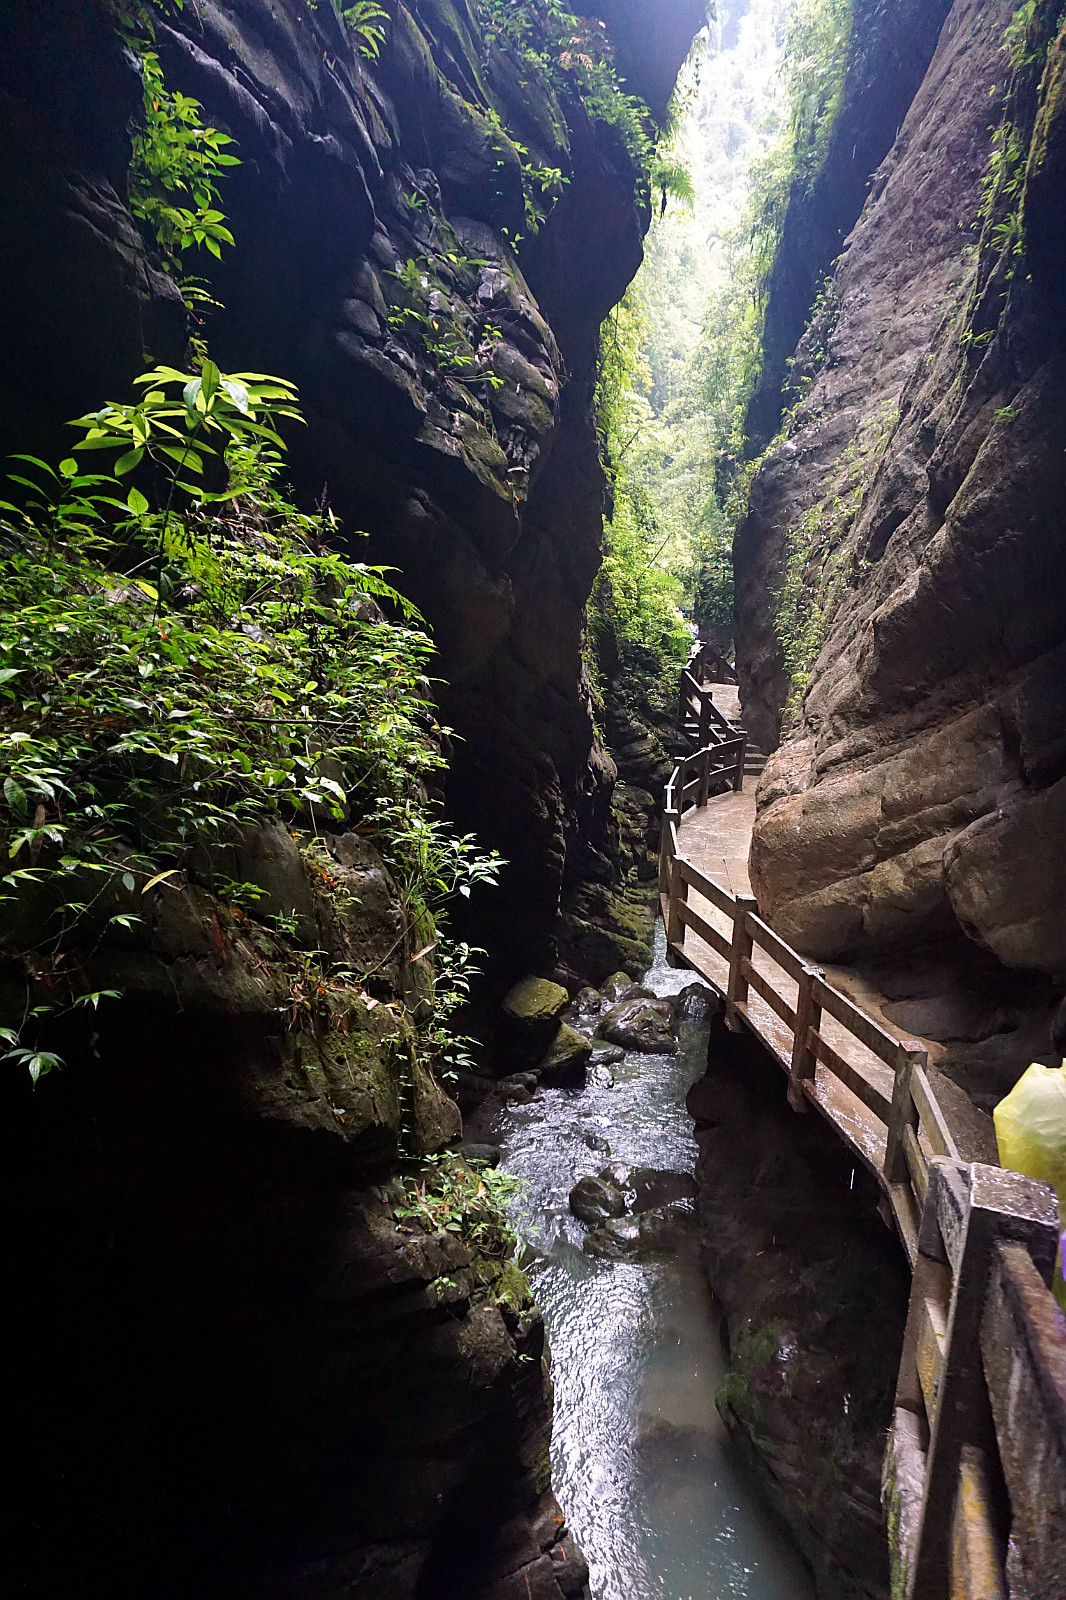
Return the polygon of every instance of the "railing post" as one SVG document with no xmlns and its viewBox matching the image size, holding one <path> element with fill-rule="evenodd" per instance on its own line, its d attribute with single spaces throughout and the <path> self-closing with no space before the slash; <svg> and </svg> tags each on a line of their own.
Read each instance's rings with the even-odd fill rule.
<svg viewBox="0 0 1066 1600">
<path fill-rule="evenodd" d="M 897 1059 L 887 1136 L 884 1170 L 886 1180 L 889 1184 L 910 1183 L 910 1174 L 905 1152 L 904 1129 L 909 1125 L 917 1136 L 919 1129 L 919 1114 L 910 1092 L 912 1071 L 916 1065 L 924 1067 L 927 1062 L 927 1053 L 923 1047 L 914 1043 L 901 1042 Z M 919 1196 L 919 1211 L 922 1202 Z"/>
<path fill-rule="evenodd" d="M 744 771 L 746 756 L 747 732 L 742 730 L 740 747 L 738 753 L 733 783 L 734 792 L 739 792 L 743 789 Z"/>
<path fill-rule="evenodd" d="M 659 860 L 659 892 L 661 897 L 669 895 L 670 865 L 673 858 L 671 825 L 676 826 L 680 819 L 679 813 L 668 807 L 664 812 L 662 820 Z"/>
<path fill-rule="evenodd" d="M 697 807 L 703 809 L 708 804 L 711 775 L 711 757 L 709 748 L 702 748 L 700 755 L 700 785 L 697 798 Z"/>
<path fill-rule="evenodd" d="M 688 885 L 682 878 L 679 861 L 676 856 L 672 856 L 669 869 L 668 914 L 666 932 L 667 950 L 668 956 L 674 944 L 683 947 L 686 929 L 680 914 L 680 905 L 687 903 L 688 893 Z"/>
<path fill-rule="evenodd" d="M 747 1003 L 749 986 L 744 966 L 745 961 L 750 961 L 753 949 L 753 937 L 747 922 L 748 913 L 758 913 L 758 901 L 749 896 L 735 896 L 727 997 L 726 1023 L 735 1030 L 739 1025 L 736 1006 Z"/>
<path fill-rule="evenodd" d="M 905 1575 L 904 1600 L 935 1600 L 965 1591 L 952 1585 L 953 1533 L 960 1523 L 989 1528 L 995 1518 L 991 1505 L 965 1504 L 968 1480 L 980 1480 L 982 1459 L 994 1459 L 999 1447 L 982 1362 L 980 1336 L 997 1242 L 1010 1241 L 1024 1245 L 1047 1281 L 1057 1248 L 1057 1206 L 1051 1189 L 998 1168 L 934 1158 L 924 1209 L 889 1450 L 897 1496 L 902 1491 L 911 1503 L 897 1506 L 893 1520 L 905 1534 L 892 1554 L 894 1568 Z M 910 1452 L 916 1470 L 902 1480 L 899 1444 L 911 1416 L 919 1422 L 915 1442 L 920 1453 L 923 1415 L 928 1425 L 928 1446 L 923 1455 Z M 987 1586 L 973 1593 L 996 1593 Z"/>
<path fill-rule="evenodd" d="M 788 1102 L 794 1111 L 805 1112 L 810 1108 L 803 1090 L 803 1082 L 814 1079 L 817 1066 L 817 1055 L 810 1048 L 809 1035 L 812 1030 L 817 1031 L 821 1026 L 822 1009 L 815 997 L 815 984 L 820 975 L 817 969 L 804 965 L 799 976 L 793 1049 L 789 1072 Z"/>
<path fill-rule="evenodd" d="M 701 686 L 699 697 L 699 726 L 697 746 L 700 750 L 706 748 L 710 741 L 711 713 L 713 706 L 713 698 L 709 690 L 705 690 Z"/>
</svg>

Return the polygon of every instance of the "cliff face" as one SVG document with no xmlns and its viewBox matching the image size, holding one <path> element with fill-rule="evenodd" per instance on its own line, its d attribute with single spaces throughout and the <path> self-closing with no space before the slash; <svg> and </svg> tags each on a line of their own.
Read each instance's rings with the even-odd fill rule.
<svg viewBox="0 0 1066 1600">
<path fill-rule="evenodd" d="M 1066 573 L 1063 563 L 1063 149 L 1061 4 L 1041 4 L 1013 67 L 1002 45 L 1014 6 L 956 0 L 929 70 L 842 257 L 824 310 L 800 346 L 796 364 L 814 377 L 808 396 L 758 472 L 736 551 L 744 708 L 758 734 L 775 736 L 789 681 L 773 622 L 775 590 L 807 590 L 807 646 L 818 652 L 799 713 L 761 783 L 751 868 L 762 906 L 785 936 L 818 959 L 902 951 L 912 976 L 896 986 L 900 1022 L 944 1044 L 944 1063 L 981 1099 L 994 1102 L 1033 1053 L 1046 1050 L 1046 1015 L 1055 984 L 1066 978 L 1062 691 Z"/>
<path fill-rule="evenodd" d="M 459 1113 L 414 1053 L 408 1022 L 426 983 L 386 867 L 361 835 L 339 830 L 309 862 L 284 831 L 246 840 L 234 876 L 262 892 L 254 915 L 234 912 L 189 876 L 126 904 L 119 888 L 87 918 L 75 957 L 91 985 L 121 989 L 123 1002 L 57 1042 L 68 1065 L 36 1093 L 13 1073 L 3 1079 L 7 1207 L 15 1234 L 7 1280 L 20 1309 L 7 1328 L 22 1386 L 10 1420 L 22 1469 L 5 1567 L 25 1594 L 418 1597 L 579 1595 L 587 1578 L 548 1490 L 550 1396 L 540 1320 L 523 1281 L 484 1234 L 453 1235 L 411 1219 L 411 1193 L 395 1173 L 457 1141 Z M 357 556 L 396 565 L 438 643 L 443 720 L 455 728 L 447 795 L 451 816 L 512 861 L 496 907 L 477 929 L 506 974 L 552 963 L 555 920 L 572 841 L 584 834 L 607 880 L 613 762 L 595 748 L 579 650 L 585 600 L 600 558 L 602 483 L 591 407 L 599 324 L 638 267 L 648 206 L 619 130 L 543 84 L 506 37 L 446 0 L 391 6 L 386 47 L 371 68 L 329 5 L 286 0 L 191 0 L 156 18 L 156 44 L 168 85 L 200 100 L 204 119 L 237 140 L 222 202 L 238 244 L 212 272 L 211 352 L 223 369 L 274 371 L 298 383 L 308 425 L 290 441 L 296 492 L 327 498 L 346 529 L 368 530 Z M 0 15 L 0 118 L 6 240 L 0 258 L 0 449 L 60 453 L 64 420 L 126 393 L 148 359 L 184 363 L 185 308 L 125 206 L 131 123 L 142 99 L 139 69 L 101 8 L 35 0 Z M 321 948 L 374 977 L 332 991 L 322 1026 L 307 1023 L 308 952 Z M 526 224 L 531 166 L 569 179 L 535 237 Z M 430 338 L 438 314 L 472 355 L 481 380 L 464 383 Z M 0 988 L 5 1010 L 21 1013 L 24 972 L 5 952 Z M 322 875 L 353 909 L 340 922 L 320 893 Z M 648 56 L 660 76 L 685 53 L 677 42 Z M 134 911 L 139 927 L 116 935 L 108 918 Z M 279 911 L 298 932 L 275 932 Z"/>
<path fill-rule="evenodd" d="M 760 453 L 777 432 L 785 405 L 790 404 L 788 363 L 806 327 L 819 290 L 860 213 L 879 166 L 891 148 L 929 64 L 951 0 L 854 0 L 850 48 L 841 91 L 841 107 L 830 133 L 824 159 L 810 183 L 796 180 L 782 226 L 780 243 L 766 289 L 766 302 L 759 377 L 746 412 L 745 431 L 751 456 Z"/>
<path fill-rule="evenodd" d="M 505 892 L 475 931 L 501 957 L 502 977 L 549 966 L 569 836 L 588 832 L 609 809 L 610 761 L 590 758 L 593 728 L 579 660 L 584 604 L 600 559 L 603 486 L 591 409 L 599 324 L 639 266 L 649 208 L 620 132 L 539 78 L 502 30 L 485 28 L 465 5 L 395 6 L 380 62 L 367 64 L 329 5 L 204 0 L 157 22 L 157 45 L 169 85 L 201 100 L 205 120 L 233 135 L 241 164 L 226 177 L 223 204 L 238 245 L 212 266 L 211 351 L 222 367 L 278 372 L 298 383 L 309 427 L 292 441 L 296 487 L 317 496 L 324 486 L 343 525 L 371 535 L 360 555 L 394 564 L 428 620 L 440 653 L 444 720 L 458 732 L 449 784 L 451 814 L 510 859 Z M 1 333 L 11 380 L 0 403 L 0 448 L 53 450 L 65 419 L 126 391 L 144 353 L 179 362 L 185 329 L 174 286 L 158 271 L 122 201 L 139 75 L 101 12 L 53 5 L 13 7 L 3 19 L 3 133 L 11 226 L 2 268 Z M 497 385 L 464 383 L 395 322 L 407 300 L 395 275 L 413 261 Z M 688 49 L 684 26 L 647 39 L 643 65 L 630 17 L 630 86 L 656 94 Z M 525 217 L 532 169 L 558 169 L 557 200 L 535 237 Z"/>
</svg>

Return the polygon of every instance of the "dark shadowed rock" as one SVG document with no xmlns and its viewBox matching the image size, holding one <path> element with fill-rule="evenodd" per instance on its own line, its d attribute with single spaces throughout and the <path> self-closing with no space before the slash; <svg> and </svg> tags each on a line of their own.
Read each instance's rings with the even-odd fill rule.
<svg viewBox="0 0 1066 1600">
<path fill-rule="evenodd" d="M 619 1260 L 634 1257 L 639 1254 L 641 1247 L 640 1226 L 636 1219 L 622 1216 L 610 1219 L 590 1231 L 582 1242 L 582 1251 L 591 1256 L 609 1260 Z"/>
<path fill-rule="evenodd" d="M 592 1227 L 609 1219 L 623 1216 L 626 1210 L 625 1197 L 619 1188 L 602 1177 L 589 1176 L 581 1179 L 572 1189 L 569 1198 L 570 1209 L 579 1220 Z"/>
<path fill-rule="evenodd" d="M 566 1023 L 561 1023 L 548 1051 L 537 1068 L 537 1075 L 541 1082 L 551 1085 L 581 1084 L 584 1080 L 586 1069 L 592 1055 L 592 1046 L 588 1039 Z"/>
<path fill-rule="evenodd" d="M 698 1192 L 695 1180 L 690 1174 L 639 1167 L 630 1172 L 627 1186 L 633 1191 L 632 1210 L 637 1213 L 668 1205 L 677 1201 L 695 1198 Z"/>
<path fill-rule="evenodd" d="M 703 1024 L 708 1023 L 721 1007 L 721 999 L 714 991 L 704 984 L 695 983 L 687 986 L 674 998 L 673 1005 L 675 1023 L 687 1022 Z"/>
<path fill-rule="evenodd" d="M 677 1048 L 672 1029 L 672 1008 L 668 1002 L 646 997 L 646 992 L 639 992 L 636 997 L 625 1000 L 612 1008 L 597 1026 L 597 1034 L 623 1049 L 655 1054 L 670 1054 Z"/>
</svg>

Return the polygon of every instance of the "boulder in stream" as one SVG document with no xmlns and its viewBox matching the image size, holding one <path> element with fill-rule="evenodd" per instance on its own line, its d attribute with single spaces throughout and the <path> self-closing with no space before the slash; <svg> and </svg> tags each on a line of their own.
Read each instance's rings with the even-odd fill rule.
<svg viewBox="0 0 1066 1600">
<path fill-rule="evenodd" d="M 592 1029 L 596 1021 L 609 1004 L 601 993 L 592 987 L 585 987 L 579 991 L 563 1014 L 563 1019 L 579 1029 Z"/>
<path fill-rule="evenodd" d="M 579 1084 L 584 1082 L 587 1066 L 592 1054 L 592 1046 L 589 1040 L 566 1023 L 561 1023 L 547 1052 L 537 1068 L 537 1076 L 543 1083 L 551 1085 Z"/>
<path fill-rule="evenodd" d="M 628 1050 L 653 1054 L 671 1054 L 677 1049 L 672 1029 L 672 1008 L 668 1002 L 649 995 L 642 991 L 614 1006 L 597 1026 L 597 1034 L 609 1042 Z"/>
<path fill-rule="evenodd" d="M 681 1200 L 694 1200 L 699 1192 L 695 1178 L 689 1174 L 679 1172 L 640 1167 L 632 1169 L 628 1176 L 627 1187 L 634 1192 L 632 1210 L 638 1213 L 669 1205 Z"/>
<path fill-rule="evenodd" d="M 697 1023 L 709 1023 L 721 1007 L 721 999 L 707 984 L 693 983 L 681 990 L 674 1000 L 674 1013 L 675 1025 L 685 1021 Z"/>
<path fill-rule="evenodd" d="M 619 1187 L 602 1176 L 587 1176 L 574 1185 L 569 1196 L 570 1209 L 578 1220 L 593 1228 L 611 1219 L 623 1217 L 626 1209 L 625 1197 Z"/>
<path fill-rule="evenodd" d="M 625 1052 L 621 1047 L 602 1044 L 594 1044 L 590 1063 L 592 1067 L 604 1067 L 608 1068 L 617 1064 L 624 1060 Z"/>
<path fill-rule="evenodd" d="M 582 1249 L 585 1254 L 602 1259 L 617 1260 L 635 1257 L 640 1251 L 642 1243 L 640 1225 L 635 1218 L 623 1216 L 609 1219 L 591 1230 L 584 1239 Z"/>
<path fill-rule="evenodd" d="M 603 984 L 601 993 L 608 1006 L 615 1005 L 624 998 L 630 998 L 635 991 L 648 997 L 653 997 L 653 992 L 639 985 L 625 972 L 620 971 L 615 973 Z"/>
<path fill-rule="evenodd" d="M 568 992 L 560 985 L 546 979 L 530 976 L 521 980 L 508 991 L 502 1003 L 503 1011 L 510 1021 L 525 1029 L 550 1031 L 568 1003 Z"/>
</svg>

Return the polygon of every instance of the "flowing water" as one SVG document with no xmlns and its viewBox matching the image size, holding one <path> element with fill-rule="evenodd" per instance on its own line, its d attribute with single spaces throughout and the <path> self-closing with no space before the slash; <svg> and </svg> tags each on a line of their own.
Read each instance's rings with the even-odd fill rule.
<svg viewBox="0 0 1066 1600">
<path fill-rule="evenodd" d="M 583 1227 L 569 1214 L 568 1193 L 578 1178 L 598 1171 L 610 1160 L 691 1174 L 697 1154 L 684 1097 L 706 1064 L 707 1027 L 686 1023 L 676 1057 L 630 1054 L 611 1070 L 615 1085 L 592 1081 L 581 1091 L 541 1090 L 531 1103 L 501 1110 L 492 1129 L 507 1171 L 526 1179 L 530 1188 L 512 1217 L 525 1247 L 524 1260 L 549 1331 L 555 1391 L 552 1487 L 589 1562 L 594 1600 L 812 1600 L 813 1585 L 797 1553 L 758 1499 L 755 1488 L 736 1459 L 714 1404 L 714 1391 L 725 1371 L 716 1314 L 699 1265 L 695 1229 L 680 1245 L 650 1260 L 606 1262 L 582 1254 Z M 693 979 L 664 965 L 662 928 L 657 929 L 656 962 L 643 982 L 661 996 L 676 993 Z"/>
</svg>

